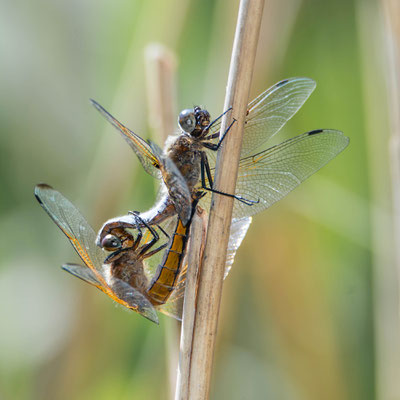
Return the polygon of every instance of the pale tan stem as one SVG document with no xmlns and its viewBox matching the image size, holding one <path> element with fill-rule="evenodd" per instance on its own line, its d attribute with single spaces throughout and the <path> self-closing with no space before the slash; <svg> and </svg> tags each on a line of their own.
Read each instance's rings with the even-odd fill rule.
<svg viewBox="0 0 400 400">
<path fill-rule="evenodd" d="M 191 223 L 190 234 L 190 240 L 188 244 L 187 259 L 188 271 L 187 271 L 182 323 L 180 345 L 180 350 L 177 380 L 175 396 L 175 400 L 184 400 L 188 399 L 190 367 L 191 361 L 194 322 L 195 314 L 196 298 L 199 274 L 206 239 L 207 221 L 207 215 L 203 210 L 198 208 Z"/>
<path fill-rule="evenodd" d="M 226 196 L 213 195 L 209 221 L 206 245 L 199 282 L 197 304 L 195 318 L 193 343 L 189 385 L 189 399 L 203 400 L 208 398 L 209 394 L 218 318 L 227 249 L 232 215 L 233 199 Z M 215 188 L 226 193 L 234 193 L 236 183 L 244 124 L 259 34 L 264 3 L 264 0 L 242 0 L 240 5 L 226 93 L 225 108 L 233 107 L 233 112 L 226 115 L 222 122 L 221 131 L 222 133 L 234 117 L 237 121 L 230 131 L 221 150 L 218 155 L 215 179 Z"/>
<path fill-rule="evenodd" d="M 162 44 L 154 43 L 147 46 L 145 53 L 146 74 L 149 123 L 154 135 L 160 139 L 160 143 L 164 143 L 167 137 L 173 133 L 176 126 L 176 59 L 173 53 Z"/>
</svg>

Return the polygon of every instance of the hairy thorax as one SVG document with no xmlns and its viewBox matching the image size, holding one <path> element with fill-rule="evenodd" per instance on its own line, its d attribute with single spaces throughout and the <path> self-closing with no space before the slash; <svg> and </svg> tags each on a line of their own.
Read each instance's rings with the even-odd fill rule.
<svg viewBox="0 0 400 400">
<path fill-rule="evenodd" d="M 197 184 L 200 178 L 201 151 L 202 145 L 195 139 L 187 135 L 180 135 L 167 147 L 166 152 L 167 156 L 173 161 L 185 179 L 191 192 L 196 184 Z"/>
<path fill-rule="evenodd" d="M 116 260 L 112 262 L 111 267 L 111 275 L 116 278 L 120 279 L 136 289 L 144 295 L 148 285 L 148 280 L 144 272 L 144 268 L 143 261 L 138 258 L 136 254 L 131 255 L 132 251 L 126 251 Z"/>
</svg>

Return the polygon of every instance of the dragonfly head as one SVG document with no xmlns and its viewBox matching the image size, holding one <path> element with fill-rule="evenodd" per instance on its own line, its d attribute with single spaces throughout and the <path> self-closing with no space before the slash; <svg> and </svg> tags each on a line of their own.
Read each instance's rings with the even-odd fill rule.
<svg viewBox="0 0 400 400">
<path fill-rule="evenodd" d="M 118 250 L 122 248 L 122 243 L 119 237 L 116 236 L 111 234 L 107 234 L 102 240 L 101 243 L 101 247 L 106 250 L 109 251 L 113 251 Z"/>
<path fill-rule="evenodd" d="M 179 115 L 178 119 L 178 123 L 181 129 L 186 133 L 190 134 L 191 136 L 198 137 L 203 133 L 205 128 L 209 125 L 210 121 L 210 115 L 208 111 L 197 106 L 192 109 L 186 109 L 182 111 Z"/>
<path fill-rule="evenodd" d="M 107 251 L 113 252 L 119 250 L 130 248 L 134 245 L 134 239 L 132 235 L 122 228 L 114 229 L 101 240 L 100 246 Z"/>
</svg>

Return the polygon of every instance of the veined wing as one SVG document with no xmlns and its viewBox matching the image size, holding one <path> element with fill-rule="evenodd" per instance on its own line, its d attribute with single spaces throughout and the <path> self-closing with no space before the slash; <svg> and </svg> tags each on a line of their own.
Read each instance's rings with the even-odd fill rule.
<svg viewBox="0 0 400 400">
<path fill-rule="evenodd" d="M 46 184 L 40 184 L 35 187 L 35 195 L 40 204 L 52 219 L 68 238 L 75 249 L 87 267 L 87 268 L 72 264 L 66 264 L 62 268 L 77 277 L 95 286 L 106 294 L 118 303 L 139 313 L 154 322 L 158 323 L 158 319 L 154 308 L 151 304 L 139 291 L 122 281 L 113 277 L 107 279 L 104 269 L 103 261 L 105 257 L 103 251 L 95 245 L 96 236 L 94 231 L 76 207 L 68 200 L 58 192 Z"/>
<path fill-rule="evenodd" d="M 80 279 L 94 286 L 98 287 L 102 285 L 95 274 L 90 268 L 75 264 L 67 263 L 69 264 L 66 264 L 62 265 L 62 269 Z"/>
<path fill-rule="evenodd" d="M 349 140 L 342 132 L 334 130 L 316 130 L 298 136 L 285 141 L 258 154 L 240 160 L 236 192 L 247 199 L 259 200 L 259 203 L 249 206 L 237 201 L 234 202 L 233 216 L 239 218 L 250 216 L 262 211 L 281 199 L 306 179 L 325 165 L 347 147 Z"/>
<path fill-rule="evenodd" d="M 334 130 L 315 130 L 292 138 L 255 155 L 240 159 L 236 190 L 236 194 L 249 200 L 260 201 L 250 206 L 238 201 L 234 201 L 233 218 L 241 218 L 254 215 L 262 211 L 281 199 L 306 179 L 321 168 L 347 147 L 349 140 L 342 132 Z M 210 206 L 211 196 L 207 195 L 201 199 L 201 206 L 206 209 Z"/>
<path fill-rule="evenodd" d="M 40 204 L 51 218 L 68 238 L 82 260 L 88 267 L 92 269 L 99 281 L 102 282 L 103 262 L 105 257 L 102 249 L 95 245 L 96 234 L 80 212 L 72 203 L 57 191 L 47 184 L 40 184 L 35 187 L 35 195 Z"/>
<path fill-rule="evenodd" d="M 285 124 L 302 106 L 316 87 L 315 81 L 309 78 L 301 77 L 296 78 L 291 78 L 280 81 L 262 93 L 256 98 L 248 104 L 248 113 L 245 120 L 245 124 L 241 155 L 242 158 L 250 154 L 260 146 L 265 143 L 275 135 Z M 220 128 L 220 121 L 212 127 L 213 132 L 217 132 Z"/>
<path fill-rule="evenodd" d="M 245 121 L 245 130 L 241 153 L 241 158 L 248 155 L 275 135 L 295 113 L 299 110 L 315 88 L 317 84 L 312 79 L 301 77 L 287 79 L 279 82 L 261 94 L 248 105 L 248 114 Z"/>
<path fill-rule="evenodd" d="M 233 264 L 237 249 L 239 248 L 245 236 L 252 221 L 252 217 L 245 217 L 247 218 L 235 219 L 232 220 L 230 234 L 227 251 L 227 254 L 225 270 L 224 279 L 227 277 Z"/>
<path fill-rule="evenodd" d="M 91 99 L 91 102 L 96 109 L 121 133 L 123 137 L 129 145 L 133 150 L 141 163 L 146 172 L 155 178 L 160 179 L 161 175 L 159 170 L 160 164 L 158 159 L 147 142 L 139 136 L 126 127 L 116 119 L 109 113 L 99 104 L 95 101 Z"/>
<path fill-rule="evenodd" d="M 166 315 L 180 321 L 182 320 L 183 305 L 184 301 L 185 287 L 185 279 L 183 279 L 177 286 L 166 303 L 158 307 L 157 306 L 157 310 Z"/>
<path fill-rule="evenodd" d="M 114 300 L 128 308 L 130 308 L 137 312 L 146 318 L 158 324 L 159 323 L 157 314 L 154 307 L 150 302 L 144 295 L 134 288 L 125 282 L 119 279 L 113 277 L 109 282 L 109 285 L 112 289 L 112 293 L 114 297 L 111 296 Z"/>
<path fill-rule="evenodd" d="M 243 240 L 251 223 L 252 219 L 251 217 L 246 217 L 248 218 L 234 219 L 232 221 L 227 251 L 227 255 L 224 279 L 226 278 L 229 273 L 235 258 L 236 252 Z M 159 311 L 178 320 L 182 320 L 183 301 L 185 290 L 186 274 L 188 266 L 187 264 L 183 266 L 177 281 L 177 286 L 166 304 L 158 307 Z"/>
</svg>

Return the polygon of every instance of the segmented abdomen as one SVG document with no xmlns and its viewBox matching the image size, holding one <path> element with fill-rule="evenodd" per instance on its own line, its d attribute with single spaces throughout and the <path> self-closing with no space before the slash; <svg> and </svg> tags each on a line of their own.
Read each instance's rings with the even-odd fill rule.
<svg viewBox="0 0 400 400">
<path fill-rule="evenodd" d="M 151 302 L 156 306 L 166 303 L 169 297 L 172 293 L 174 289 L 180 272 L 183 259 L 183 255 L 187 241 L 187 236 L 189 225 L 183 226 L 181 221 L 179 218 L 170 246 L 166 251 L 161 264 L 159 265 L 155 274 L 147 290 L 147 294 Z"/>
</svg>

